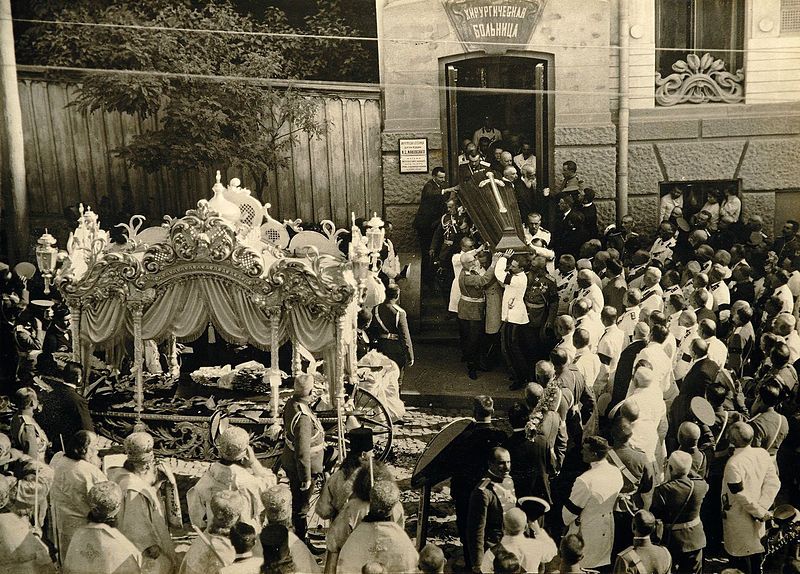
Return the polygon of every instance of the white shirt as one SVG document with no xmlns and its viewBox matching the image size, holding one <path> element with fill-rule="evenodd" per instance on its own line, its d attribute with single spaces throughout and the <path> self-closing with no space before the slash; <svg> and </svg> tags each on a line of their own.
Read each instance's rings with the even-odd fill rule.
<svg viewBox="0 0 800 574">
<path fill-rule="evenodd" d="M 527 285 L 527 276 L 522 272 L 511 275 L 510 284 L 505 284 L 506 275 L 507 257 L 501 257 L 495 267 L 495 276 L 500 284 L 504 287 L 501 314 L 501 319 L 506 322 L 516 324 L 527 324 L 529 321 L 527 310 L 523 300 Z"/>
<path fill-rule="evenodd" d="M 668 261 L 672 259 L 674 248 L 676 244 L 676 240 L 673 236 L 666 241 L 664 241 L 659 237 L 657 237 L 654 242 L 650 250 L 651 259 L 657 260 L 664 264 Z"/>
<path fill-rule="evenodd" d="M 632 436 L 629 442 L 630 446 L 642 450 L 651 462 L 656 461 L 656 452 L 660 445 L 660 440 L 658 434 L 658 428 L 661 421 L 666 415 L 666 407 L 661 390 L 657 385 L 652 384 L 646 388 L 636 388 L 624 402 L 635 404 L 639 409 L 639 417 L 631 423 Z"/>
<path fill-rule="evenodd" d="M 667 391 L 671 382 L 671 367 L 672 363 L 662 344 L 650 340 L 647 345 L 637 356 L 634 361 L 634 366 L 641 360 L 646 360 L 651 364 L 655 379 L 654 385 L 656 383 L 663 393 Z M 629 394 L 633 392 L 633 380 L 630 384 Z"/>
<path fill-rule="evenodd" d="M 603 369 L 606 375 L 616 372 L 619 357 L 625 345 L 625 333 L 615 324 L 606 327 L 598 345 L 597 353 L 606 356 L 610 358 L 608 365 L 604 365 Z"/>
<path fill-rule="evenodd" d="M 522 171 L 522 169 L 525 165 L 529 165 L 533 167 L 535 175 L 536 163 L 536 156 L 532 154 L 526 159 L 521 153 L 513 157 L 513 161 L 516 166 Z"/>
<path fill-rule="evenodd" d="M 583 376 L 588 389 L 593 389 L 600 373 L 601 367 L 601 363 L 599 358 L 596 353 L 591 352 L 587 346 L 576 351 L 574 363 L 577 369 Z"/>
<path fill-rule="evenodd" d="M 589 333 L 589 349 L 593 352 L 597 352 L 599 342 L 604 332 L 604 328 L 601 321 L 591 313 L 590 313 L 576 320 L 576 329 L 581 328 L 587 330 Z"/>
<path fill-rule="evenodd" d="M 628 308 L 623 312 L 622 316 L 617 319 L 617 324 L 623 332 L 625 336 L 625 342 L 623 348 L 632 342 L 635 327 L 639 320 L 640 308 L 638 305 L 633 307 Z"/>
<path fill-rule="evenodd" d="M 682 380 L 691 368 L 694 363 L 694 359 L 691 353 L 691 345 L 694 339 L 698 338 L 697 329 L 696 325 L 689 329 L 681 342 L 677 351 L 673 369 L 673 374 L 676 381 Z"/>
<path fill-rule="evenodd" d="M 528 538 L 524 534 L 512 535 L 504 535 L 500 543 L 506 550 L 514 554 L 517 558 L 521 567 L 524 572 L 538 572 L 540 565 L 550 562 L 558 553 L 553 539 L 541 528 L 536 534 L 536 538 Z M 491 549 L 486 551 L 481 566 L 481 573 L 494 573 L 493 566 L 494 555 Z"/>
<path fill-rule="evenodd" d="M 640 304 L 641 309 L 651 312 L 655 310 L 663 311 L 664 302 L 663 297 L 663 290 L 659 284 L 657 284 L 652 287 L 646 288 L 642 287 L 642 300 Z"/>
<path fill-rule="evenodd" d="M 715 362 L 721 368 L 725 366 L 727 359 L 728 350 L 724 342 L 714 336 L 705 340 L 708 345 L 708 349 L 707 354 L 708 358 Z"/>
<path fill-rule="evenodd" d="M 604 299 L 601 287 L 593 282 L 589 287 L 580 289 L 577 298 L 586 298 L 591 301 L 592 307 L 589 314 L 597 315 L 598 319 L 604 304 Z"/>
<path fill-rule="evenodd" d="M 574 270 L 564 275 L 559 269 L 554 276 L 559 297 L 558 315 L 568 314 L 570 306 L 578 290 L 577 281 L 577 272 Z"/>
<path fill-rule="evenodd" d="M 544 229 L 540 226 L 537 230 L 535 234 L 531 234 L 528 225 L 523 225 L 524 234 L 526 243 L 529 244 L 535 239 L 541 239 L 545 244 L 545 246 L 549 245 L 551 241 L 552 235 L 548 230 Z"/>
<path fill-rule="evenodd" d="M 659 211 L 660 215 L 659 222 L 669 219 L 670 216 L 675 207 L 683 208 L 683 194 L 676 199 L 675 199 L 668 193 L 661 198 Z"/>
<path fill-rule="evenodd" d="M 775 289 L 774 294 L 776 296 L 781 300 L 782 306 L 780 312 L 785 312 L 792 313 L 794 306 L 794 298 L 792 295 L 790 287 L 786 284 Z"/>
</svg>

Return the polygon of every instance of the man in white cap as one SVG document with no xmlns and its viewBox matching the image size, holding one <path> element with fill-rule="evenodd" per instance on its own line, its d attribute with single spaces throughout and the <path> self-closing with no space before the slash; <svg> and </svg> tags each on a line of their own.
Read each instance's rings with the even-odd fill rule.
<svg viewBox="0 0 800 574">
<path fill-rule="evenodd" d="M 749 424 L 742 422 L 735 422 L 729 429 L 730 441 L 735 450 L 725 467 L 722 486 L 723 526 L 723 539 L 725 550 L 732 558 L 731 565 L 748 574 L 761 572 L 761 561 L 764 550 L 761 540 L 765 533 L 765 523 L 771 518 L 770 509 L 780 488 L 781 483 L 771 458 L 765 449 L 751 446 L 754 436 L 753 428 Z"/>
<path fill-rule="evenodd" d="M 124 444 L 127 454 L 125 465 L 126 472 L 122 475 L 119 484 L 123 494 L 123 502 L 118 521 L 118 528 L 142 553 L 153 561 L 147 574 L 169 574 L 175 571 L 179 565 L 158 490 L 164 478 L 159 473 L 154 454 L 154 442 L 152 436 L 145 432 L 134 432 L 126 438 Z"/>
<path fill-rule="evenodd" d="M 106 481 L 95 484 L 88 493 L 89 511 L 88 524 L 78 529 L 73 536 L 63 564 L 64 574 L 139 574 L 143 564 L 143 557 L 137 548 L 115 527 L 116 517 L 122 505 L 122 492 L 114 482 Z"/>
<path fill-rule="evenodd" d="M 285 445 L 281 458 L 282 465 L 288 477 L 292 494 L 293 520 L 294 531 L 300 539 L 305 539 L 307 527 L 307 515 L 309 511 L 313 476 L 323 472 L 324 428 L 309 405 L 314 383 L 313 375 L 301 374 L 294 377 L 294 394 L 285 404 L 283 414 Z"/>
<path fill-rule="evenodd" d="M 244 505 L 241 519 L 260 531 L 263 508 L 261 498 L 263 491 L 278 482 L 271 470 L 265 469 L 257 459 L 251 446 L 249 434 L 240 427 L 230 426 L 217 438 L 217 447 L 221 460 L 213 463 L 202 477 L 187 493 L 187 502 L 191 523 L 198 528 L 203 528 L 210 523 L 213 513 L 211 502 L 215 493 L 224 490 L 238 490 L 243 497 Z"/>
<path fill-rule="evenodd" d="M 557 555 L 557 548 L 554 542 L 544 529 L 540 527 L 537 521 L 529 521 L 525 512 L 519 508 L 512 508 L 504 513 L 503 522 L 503 536 L 499 543 L 494 548 L 502 547 L 503 550 L 513 553 L 517 557 L 524 572 L 538 572 L 541 565 L 549 562 Z M 489 573 L 494 572 L 493 563 L 495 555 L 492 548 L 484 554 L 480 572 Z M 529 539 L 526 535 L 526 530 L 530 524 L 534 537 Z M 548 510 L 550 506 L 544 501 L 539 499 Z"/>
<path fill-rule="evenodd" d="M 239 521 L 244 505 L 244 501 L 238 492 L 227 490 L 215 492 L 209 504 L 212 514 L 208 527 L 195 538 L 185 555 L 178 574 L 206 574 L 210 572 L 216 572 L 220 569 L 233 563 L 236 556 L 236 552 L 229 538 L 231 528 Z"/>
</svg>

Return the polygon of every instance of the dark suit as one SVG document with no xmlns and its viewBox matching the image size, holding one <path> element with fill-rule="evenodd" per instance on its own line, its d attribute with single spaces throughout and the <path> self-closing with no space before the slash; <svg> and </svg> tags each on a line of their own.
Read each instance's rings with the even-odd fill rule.
<svg viewBox="0 0 800 574">
<path fill-rule="evenodd" d="M 709 489 L 704 479 L 683 477 L 660 484 L 655 490 L 651 510 L 655 516 L 664 522 L 664 534 L 662 542 L 672 554 L 676 572 L 690 572 L 698 574 L 702 573 L 702 552 L 706 545 L 706 538 L 702 522 L 699 518 L 700 509 L 704 498 Z"/>
<path fill-rule="evenodd" d="M 621 402 L 626 398 L 633 371 L 635 359 L 639 352 L 646 347 L 648 341 L 642 340 L 634 340 L 621 353 L 618 361 L 612 388 L 612 396 L 609 408 L 613 407 L 617 404 Z"/>
<path fill-rule="evenodd" d="M 580 206 L 579 211 L 584 215 L 584 227 L 586 231 L 586 235 L 590 238 L 595 238 L 599 236 L 598 223 L 597 208 L 593 203 L 587 206 Z"/>
<path fill-rule="evenodd" d="M 571 209 L 566 215 L 559 213 L 555 218 L 552 233 L 552 247 L 557 258 L 564 254 L 568 253 L 577 256 L 580 247 L 582 243 L 583 233 L 579 231 L 580 221 L 580 217 L 575 209 Z"/>
<path fill-rule="evenodd" d="M 40 392 L 39 399 L 42 408 L 40 412 L 36 413 L 35 418 L 50 440 L 53 452 L 61 451 L 62 440 L 64 444 L 79 430 L 95 431 L 90 414 L 87 401 L 75 388 L 53 378 L 47 378 L 45 382 L 52 387 L 52 392 Z"/>
<path fill-rule="evenodd" d="M 613 449 L 613 454 L 608 456 L 609 461 L 620 469 L 623 474 L 623 486 L 621 493 L 629 496 L 632 507 L 628 508 L 624 504 L 624 497 L 618 497 L 614 512 L 615 531 L 612 554 L 615 555 L 633 543 L 633 535 L 630 525 L 631 516 L 630 511 L 634 509 L 648 509 L 651 503 L 654 480 L 654 470 L 653 463 L 649 462 L 645 453 L 640 450 L 630 446 L 626 443 Z M 617 457 L 624 468 L 618 466 Z"/>
<path fill-rule="evenodd" d="M 673 451 L 677 446 L 677 435 L 678 427 L 685 421 L 693 419 L 690 409 L 692 399 L 696 397 L 704 397 L 707 389 L 715 380 L 720 367 L 715 362 L 705 356 L 704 358 L 694 363 L 685 376 L 680 386 L 680 392 L 671 405 L 669 413 L 669 425 L 668 448 Z"/>
<path fill-rule="evenodd" d="M 72 352 L 72 346 L 69 330 L 63 330 L 54 324 L 49 327 L 45 335 L 42 347 L 42 352 L 38 360 L 38 367 L 39 371 L 53 373 L 56 367 L 54 361 L 53 354 L 57 352 L 67 353 Z"/>
<path fill-rule="evenodd" d="M 420 202 L 413 224 L 419 241 L 422 259 L 423 272 L 427 280 L 432 277 L 432 263 L 428 254 L 433 237 L 434 231 L 440 220 L 445 210 L 445 199 L 441 192 L 442 187 L 432 178 L 424 185 L 421 193 Z"/>
<path fill-rule="evenodd" d="M 395 362 L 400 370 L 400 382 L 402 382 L 402 377 L 405 366 L 414 359 L 413 348 L 407 321 L 406 311 L 394 304 L 385 302 L 376 306 L 373 310 L 373 319 L 370 324 L 371 335 L 377 342 L 377 350 Z"/>
<path fill-rule="evenodd" d="M 17 377 L 19 365 L 19 355 L 14 322 L 3 321 L 0 325 L 0 394 L 10 396 L 17 390 L 18 386 L 17 381 Z"/>
<path fill-rule="evenodd" d="M 534 198 L 535 188 L 528 188 L 521 179 L 518 179 L 513 183 L 515 195 L 519 209 L 521 221 L 525 222 L 528 213 L 534 211 Z"/>
<path fill-rule="evenodd" d="M 755 301 L 755 291 L 754 284 L 752 281 L 742 282 L 738 282 L 730 289 L 730 300 L 732 304 L 739 300 L 745 301 L 752 305 Z"/>
<path fill-rule="evenodd" d="M 503 443 L 503 447 L 509 452 L 512 461 L 511 474 L 515 491 L 517 497 L 534 496 L 539 497 L 551 503 L 549 472 L 550 450 L 545 436 L 537 436 L 535 440 L 528 440 L 525 430 L 513 432 L 511 436 Z"/>
<path fill-rule="evenodd" d="M 704 319 L 708 319 L 714 321 L 716 325 L 718 321 L 716 316 L 714 312 L 710 310 L 705 307 L 702 307 L 694 310 L 697 318 L 698 323 Z"/>
</svg>

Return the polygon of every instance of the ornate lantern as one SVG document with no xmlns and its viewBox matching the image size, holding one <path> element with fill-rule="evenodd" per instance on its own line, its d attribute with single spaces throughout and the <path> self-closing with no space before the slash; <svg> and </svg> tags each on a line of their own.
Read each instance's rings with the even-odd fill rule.
<svg viewBox="0 0 800 574">
<path fill-rule="evenodd" d="M 37 263 L 39 269 L 42 275 L 44 283 L 44 293 L 49 294 L 57 262 L 59 252 L 55 246 L 57 242 L 55 238 L 46 230 L 37 241 L 38 245 L 35 250 Z"/>
<path fill-rule="evenodd" d="M 368 228 L 366 232 L 367 246 L 370 253 L 374 255 L 380 252 L 383 247 L 385 232 L 383 228 L 384 223 L 382 219 L 377 216 L 377 213 L 374 213 L 372 218 L 366 222 Z"/>
<path fill-rule="evenodd" d="M 370 251 L 365 244 L 363 239 L 359 233 L 358 237 L 354 235 L 350 245 L 350 259 L 352 263 L 354 277 L 359 285 L 363 285 L 370 273 Z"/>
</svg>

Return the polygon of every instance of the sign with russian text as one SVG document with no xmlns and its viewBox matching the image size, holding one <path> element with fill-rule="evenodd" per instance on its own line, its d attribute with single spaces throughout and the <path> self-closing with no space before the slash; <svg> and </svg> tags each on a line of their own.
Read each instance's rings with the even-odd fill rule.
<svg viewBox="0 0 800 574">
<path fill-rule="evenodd" d="M 427 138 L 416 138 L 414 139 L 399 139 L 400 162 L 399 166 L 401 174 L 410 173 L 428 173 Z"/>
<path fill-rule="evenodd" d="M 467 51 L 485 51 L 489 53 L 501 53 L 511 50 L 524 50 L 544 10 L 546 0 L 443 0 L 444 7 L 450 20 Z"/>
</svg>

